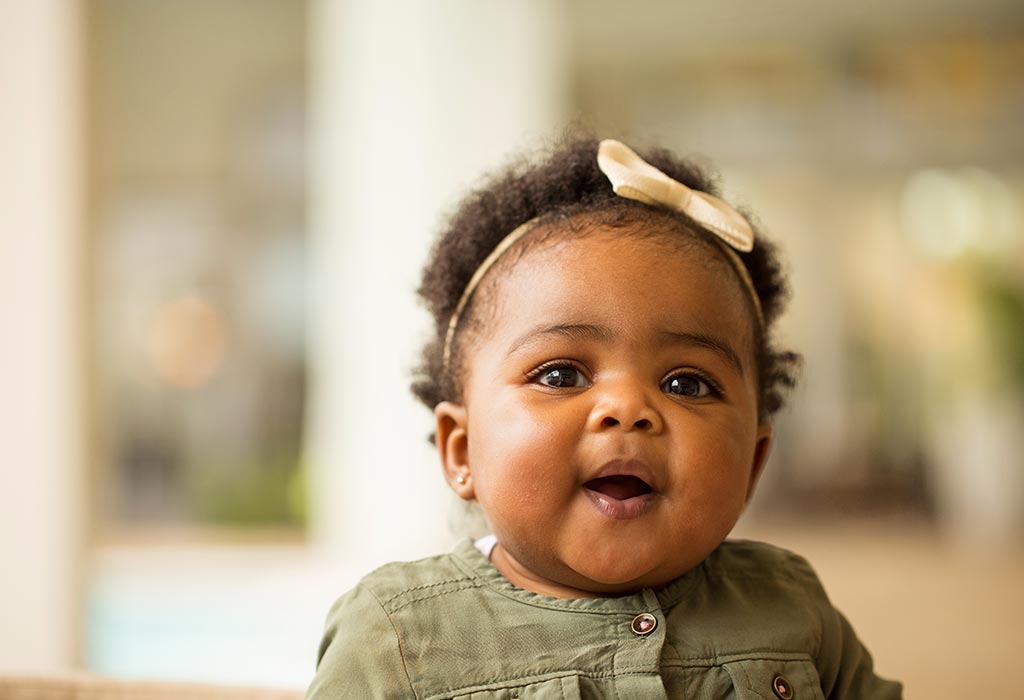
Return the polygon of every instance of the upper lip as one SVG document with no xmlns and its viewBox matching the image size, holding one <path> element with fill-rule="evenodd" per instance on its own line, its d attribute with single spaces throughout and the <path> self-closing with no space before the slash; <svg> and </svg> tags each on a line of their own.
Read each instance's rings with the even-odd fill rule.
<svg viewBox="0 0 1024 700">
<path fill-rule="evenodd" d="M 584 483 L 597 479 L 613 476 L 632 476 L 642 480 L 655 492 L 659 491 L 659 484 L 654 471 L 644 461 L 637 459 L 615 459 L 605 463 L 596 471 L 588 476 Z"/>
</svg>

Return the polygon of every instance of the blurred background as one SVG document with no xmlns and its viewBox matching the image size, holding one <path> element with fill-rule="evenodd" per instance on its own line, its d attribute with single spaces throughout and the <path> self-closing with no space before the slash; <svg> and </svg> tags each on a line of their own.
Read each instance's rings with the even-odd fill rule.
<svg viewBox="0 0 1024 700">
<path fill-rule="evenodd" d="M 106 675 L 304 687 L 312 676 L 323 619 L 331 602 L 374 565 L 444 551 L 464 534 L 465 516 L 443 483 L 427 436 L 433 420 L 407 392 L 410 369 L 429 325 L 413 294 L 429 243 L 462 191 L 519 151 L 545 144 L 572 124 L 635 144 L 662 144 L 715 167 L 731 200 L 754 211 L 789 261 L 794 295 L 779 340 L 804 354 L 803 380 L 777 423 L 777 442 L 762 485 L 737 534 L 787 545 L 808 557 L 875 656 L 879 672 L 905 680 L 908 698 L 1016 697 L 1005 676 L 1024 645 L 1024 6 L 1014 0 L 710 3 L 525 0 L 515 3 L 310 0 L 0 0 L 0 309 L 3 313 L 0 492 L 0 671 L 82 669 Z"/>
</svg>

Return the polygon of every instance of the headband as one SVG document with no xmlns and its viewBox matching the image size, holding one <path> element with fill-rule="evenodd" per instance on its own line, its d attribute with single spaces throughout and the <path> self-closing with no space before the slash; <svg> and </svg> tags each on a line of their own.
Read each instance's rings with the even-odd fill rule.
<svg viewBox="0 0 1024 700">
<path fill-rule="evenodd" d="M 748 270 L 735 251 L 749 252 L 753 249 L 754 232 L 746 218 L 726 202 L 712 195 L 692 189 L 668 176 L 646 162 L 628 147 L 617 141 L 608 139 L 600 142 L 597 157 L 598 166 L 611 182 L 614 194 L 650 205 L 676 211 L 685 214 L 713 234 L 714 239 L 733 265 L 752 299 L 760 327 L 765 326 L 760 301 Z M 539 218 L 534 218 L 517 227 L 500 242 L 475 271 L 458 302 L 449 322 L 443 350 L 443 367 L 449 368 L 453 340 L 461 315 L 477 286 L 496 261 L 514 244 L 536 226 Z"/>
</svg>

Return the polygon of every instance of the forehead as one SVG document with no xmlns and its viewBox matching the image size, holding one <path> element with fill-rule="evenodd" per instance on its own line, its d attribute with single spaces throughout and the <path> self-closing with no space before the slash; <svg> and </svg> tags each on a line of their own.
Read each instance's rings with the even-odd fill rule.
<svg viewBox="0 0 1024 700">
<path fill-rule="evenodd" d="M 507 343 L 512 335 L 537 324 L 588 324 L 617 329 L 623 338 L 638 338 L 663 331 L 680 331 L 727 338 L 749 367 L 753 362 L 753 320 L 749 313 L 746 293 L 731 265 L 713 243 L 674 231 L 594 225 L 570 231 L 547 229 L 503 262 L 488 282 L 485 294 L 490 308 L 483 337 Z"/>
</svg>

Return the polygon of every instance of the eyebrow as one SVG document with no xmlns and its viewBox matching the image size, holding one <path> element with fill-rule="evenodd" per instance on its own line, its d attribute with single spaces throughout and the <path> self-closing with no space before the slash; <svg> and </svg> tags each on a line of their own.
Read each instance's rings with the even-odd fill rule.
<svg viewBox="0 0 1024 700">
<path fill-rule="evenodd" d="M 517 338 L 509 347 L 508 355 L 512 354 L 522 347 L 547 336 L 559 336 L 568 338 L 572 340 L 595 340 L 607 342 L 613 340 L 614 334 L 609 328 L 590 324 L 556 324 L 554 325 L 535 327 Z"/>
<path fill-rule="evenodd" d="M 558 336 L 581 341 L 586 340 L 591 341 L 612 342 L 615 338 L 615 333 L 608 327 L 590 324 L 569 323 L 535 327 L 526 332 L 511 343 L 507 354 L 511 355 L 523 347 L 545 337 Z M 658 334 L 669 343 L 702 347 L 713 352 L 729 363 L 739 372 L 740 376 L 745 376 L 744 368 L 739 356 L 728 342 L 705 333 L 673 331 L 663 331 Z"/>
<path fill-rule="evenodd" d="M 727 342 L 716 337 L 701 333 L 668 331 L 662 331 L 661 335 L 674 342 L 679 342 L 689 345 L 694 345 L 708 349 L 717 354 L 734 366 L 742 378 L 745 374 L 743 365 L 738 355 Z"/>
</svg>

